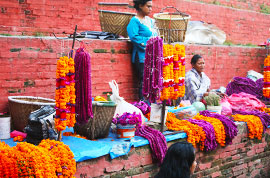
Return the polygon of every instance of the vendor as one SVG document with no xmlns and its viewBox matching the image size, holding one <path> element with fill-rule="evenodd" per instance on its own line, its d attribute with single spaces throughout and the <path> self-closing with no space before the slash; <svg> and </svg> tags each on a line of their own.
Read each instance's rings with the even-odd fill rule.
<svg viewBox="0 0 270 178">
<path fill-rule="evenodd" d="M 132 18 L 129 23 L 127 27 L 128 36 L 133 44 L 132 61 L 133 65 L 134 64 L 138 74 L 137 75 L 139 82 L 139 99 L 143 101 L 142 88 L 145 56 L 145 50 L 147 42 L 152 36 L 157 36 L 157 32 L 155 26 L 154 20 L 147 16 L 151 13 L 152 9 L 152 1 L 150 0 L 134 0 L 134 7 L 137 11 L 137 15 Z"/>
<path fill-rule="evenodd" d="M 186 73 L 185 82 L 185 94 L 184 99 L 186 100 L 190 100 L 191 104 L 192 103 L 196 101 L 200 101 L 203 97 L 207 96 L 209 91 L 211 82 L 210 80 L 204 72 L 203 73 L 205 66 L 205 60 L 199 55 L 197 54 L 193 56 L 191 60 L 192 69 L 188 72 Z"/>
</svg>

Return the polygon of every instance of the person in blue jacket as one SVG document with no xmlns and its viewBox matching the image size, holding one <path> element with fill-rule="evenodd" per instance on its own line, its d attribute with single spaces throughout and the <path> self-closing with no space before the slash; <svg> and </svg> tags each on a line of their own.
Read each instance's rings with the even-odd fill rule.
<svg viewBox="0 0 270 178">
<path fill-rule="evenodd" d="M 155 27 L 155 23 L 153 19 L 148 16 L 151 13 L 152 9 L 152 1 L 150 0 L 133 0 L 134 3 L 134 7 L 137 11 L 137 15 L 132 18 L 129 23 L 127 27 L 128 36 L 133 44 L 132 59 L 132 63 L 135 64 L 135 67 L 138 73 L 139 87 L 139 100 L 143 100 L 142 90 L 143 76 L 144 70 L 145 50 L 147 42 L 151 37 L 156 36 L 157 36 L 157 31 Z"/>
</svg>

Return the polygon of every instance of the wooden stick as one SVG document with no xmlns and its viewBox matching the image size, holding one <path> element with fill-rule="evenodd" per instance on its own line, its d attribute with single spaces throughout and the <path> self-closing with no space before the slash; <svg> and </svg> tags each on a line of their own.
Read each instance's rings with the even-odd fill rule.
<svg viewBox="0 0 270 178">
<path fill-rule="evenodd" d="M 162 134 L 164 130 L 165 115 L 166 101 L 167 100 L 163 100 L 162 103 L 161 118 L 161 129 L 160 130 Z"/>
<path fill-rule="evenodd" d="M 61 141 L 62 139 L 62 131 L 59 131 L 58 134 L 58 141 Z"/>
<path fill-rule="evenodd" d="M 76 39 L 77 24 L 75 27 L 75 30 L 73 34 L 73 38 L 72 49 L 74 49 L 75 37 Z"/>
</svg>

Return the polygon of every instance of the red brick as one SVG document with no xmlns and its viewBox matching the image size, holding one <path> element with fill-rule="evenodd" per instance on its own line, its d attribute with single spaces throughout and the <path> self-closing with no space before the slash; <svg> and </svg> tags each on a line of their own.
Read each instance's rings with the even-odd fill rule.
<svg viewBox="0 0 270 178">
<path fill-rule="evenodd" d="M 207 163 L 201 164 L 201 162 L 198 166 L 200 170 L 203 170 L 211 168 L 211 163 Z"/>
</svg>

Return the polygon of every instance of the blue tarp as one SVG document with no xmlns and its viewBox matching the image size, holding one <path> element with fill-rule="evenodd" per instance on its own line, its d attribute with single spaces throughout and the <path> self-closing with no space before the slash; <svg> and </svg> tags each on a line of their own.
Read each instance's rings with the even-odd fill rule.
<svg viewBox="0 0 270 178">
<path fill-rule="evenodd" d="M 134 138 L 130 139 L 118 139 L 116 135 L 116 134 L 110 132 L 108 137 L 103 139 L 99 139 L 95 141 L 88 140 L 80 138 L 69 136 L 63 136 L 62 139 L 63 143 L 64 143 L 69 146 L 74 155 L 74 160 L 75 158 L 76 162 L 80 162 L 86 160 L 96 158 L 109 154 L 112 159 L 116 158 L 120 156 L 125 155 L 129 152 L 131 147 L 138 147 L 143 146 L 149 144 L 148 140 L 143 138 L 144 137 L 135 136 Z M 186 138 L 186 133 L 177 133 L 179 134 L 169 135 L 165 136 L 167 142 L 178 139 L 182 138 Z M 16 146 L 16 142 L 13 142 L 13 141 L 12 137 L 11 139 L 1 140 L 8 144 L 10 146 Z M 67 129 L 63 132 L 73 132 L 73 129 Z M 168 132 L 163 132 L 166 133 Z"/>
</svg>

